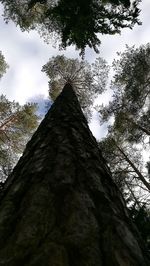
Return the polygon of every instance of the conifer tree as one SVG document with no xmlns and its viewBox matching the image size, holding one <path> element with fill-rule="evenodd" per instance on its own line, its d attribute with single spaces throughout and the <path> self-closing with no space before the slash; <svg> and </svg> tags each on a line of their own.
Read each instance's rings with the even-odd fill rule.
<svg viewBox="0 0 150 266">
<path fill-rule="evenodd" d="M 108 166 L 103 158 L 95 140 L 90 131 L 86 120 L 82 112 L 76 96 L 71 84 L 67 83 L 59 97 L 58 97 L 28 144 L 20 160 L 12 173 L 9 177 L 2 192 L 0 206 L 0 265 L 15 266 L 19 265 L 30 266 L 50 266 L 54 265 L 65 266 L 105 266 L 121 266 L 125 265 L 144 266 L 148 266 L 149 262 L 148 255 L 141 238 L 137 230 L 130 219 L 123 199 L 118 189 L 112 179 Z"/>
<path fill-rule="evenodd" d="M 131 2 L 130 0 L 101 0 L 97 1 L 93 0 L 60 0 L 58 1 L 54 0 L 50 1 L 42 0 L 24 0 L 20 1 L 16 0 L 12 1 L 8 0 L 0 0 L 4 6 L 4 16 L 7 23 L 11 19 L 24 30 L 29 30 L 36 29 L 46 41 L 51 40 L 55 35 L 55 40 L 59 39 L 61 48 L 66 48 L 67 46 L 74 45 L 80 50 L 83 56 L 86 45 L 98 52 L 98 48 L 100 44 L 98 33 L 105 34 L 111 34 L 120 33 L 121 29 L 126 28 L 132 29 L 135 24 L 140 24 L 138 17 L 140 11 L 138 5 L 141 0 L 135 0 Z"/>
<path fill-rule="evenodd" d="M 18 160 L 24 149 L 25 145 L 33 133 L 38 124 L 38 117 L 36 114 L 37 108 L 36 104 L 30 103 L 25 104 L 22 106 L 17 102 L 8 100 L 5 95 L 0 95 L 0 182 L 3 183 L 11 172 L 14 166 Z M 5 61 L 4 55 L 0 51 L 0 79 L 4 74 L 9 66 Z"/>
<path fill-rule="evenodd" d="M 38 117 L 36 114 L 37 109 L 37 105 L 33 103 L 27 103 L 22 106 L 17 102 L 8 100 L 5 95 L 0 95 L 0 182 L 4 182 L 12 170 L 22 153 L 27 142 L 30 138 L 38 125 Z"/>
<path fill-rule="evenodd" d="M 100 57 L 96 59 L 94 63 L 90 64 L 86 61 L 75 59 L 68 58 L 63 55 L 59 56 L 50 58 L 48 62 L 42 67 L 42 71 L 45 72 L 49 79 L 49 92 L 50 98 L 54 101 L 61 91 L 66 82 L 70 81 L 74 88 L 76 93 L 82 109 L 86 117 L 89 121 L 91 117 L 91 111 L 93 103 L 97 96 L 105 91 L 108 79 L 109 67 L 106 61 Z"/>
</svg>

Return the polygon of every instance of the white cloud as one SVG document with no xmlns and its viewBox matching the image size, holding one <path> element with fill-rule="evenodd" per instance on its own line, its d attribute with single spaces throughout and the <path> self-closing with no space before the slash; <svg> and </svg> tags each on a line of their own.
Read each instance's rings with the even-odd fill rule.
<svg viewBox="0 0 150 266">
<path fill-rule="evenodd" d="M 89 125 L 90 129 L 92 132 L 94 136 L 97 140 L 99 140 L 105 137 L 107 133 L 107 126 L 106 124 L 100 125 L 98 112 L 94 111 L 93 114 L 92 120 L 90 124 Z"/>
</svg>

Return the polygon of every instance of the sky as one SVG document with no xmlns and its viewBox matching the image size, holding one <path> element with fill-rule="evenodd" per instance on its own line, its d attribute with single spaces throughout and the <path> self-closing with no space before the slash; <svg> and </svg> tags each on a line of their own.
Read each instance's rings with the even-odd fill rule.
<svg viewBox="0 0 150 266">
<path fill-rule="evenodd" d="M 48 95 L 48 79 L 45 74 L 41 70 L 42 66 L 46 63 L 50 57 L 55 56 L 59 54 L 63 54 L 68 57 L 73 58 L 79 58 L 79 53 L 74 47 L 70 47 L 65 51 L 59 51 L 50 44 L 44 43 L 43 39 L 39 37 L 38 33 L 34 31 L 30 32 L 22 32 L 18 26 L 17 28 L 13 22 L 9 22 L 9 24 L 4 23 L 2 15 L 2 5 L 0 5 L 0 49 L 5 57 L 5 59 L 9 66 L 7 72 L 0 81 L 0 94 L 5 94 L 8 99 L 19 101 L 20 105 L 30 100 L 34 101 L 36 99 L 41 103 L 40 97 L 46 99 Z M 100 47 L 100 54 L 98 55 L 91 49 L 86 49 L 85 59 L 91 63 L 99 56 L 103 57 L 110 65 L 115 57 L 116 59 L 116 52 L 125 50 L 126 43 L 130 46 L 134 45 L 138 47 L 139 45 L 148 43 L 150 36 L 150 28 L 149 24 L 150 10 L 150 0 L 142 0 L 140 19 L 143 25 L 139 26 L 134 26 L 133 30 L 127 29 L 123 29 L 120 35 L 108 36 L 110 35 L 101 36 L 102 43 Z M 101 138 L 107 130 L 106 125 L 99 126 L 98 115 L 95 111 L 90 127 L 94 135 L 97 139 Z M 109 92 L 99 98 L 102 103 L 103 100 L 106 104 L 109 100 Z"/>
</svg>

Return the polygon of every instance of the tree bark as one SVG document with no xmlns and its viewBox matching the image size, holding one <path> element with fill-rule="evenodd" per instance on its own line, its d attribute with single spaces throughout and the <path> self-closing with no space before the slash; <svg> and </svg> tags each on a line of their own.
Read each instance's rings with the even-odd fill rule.
<svg viewBox="0 0 150 266">
<path fill-rule="evenodd" d="M 130 220 L 121 194 L 112 180 L 110 172 L 103 158 L 95 140 L 90 131 L 75 94 L 70 84 L 66 84 L 61 94 L 57 99 L 28 144 L 23 155 L 5 185 L 1 199 L 0 210 L 0 265 L 7 266 L 132 266 L 149 266 L 149 261 L 148 256 L 141 238 L 136 228 Z"/>
</svg>

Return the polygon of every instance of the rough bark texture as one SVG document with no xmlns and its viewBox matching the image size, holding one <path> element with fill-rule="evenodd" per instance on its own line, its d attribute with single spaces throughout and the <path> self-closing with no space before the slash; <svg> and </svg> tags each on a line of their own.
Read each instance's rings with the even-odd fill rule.
<svg viewBox="0 0 150 266">
<path fill-rule="evenodd" d="M 67 84 L 61 94 L 57 99 L 27 146 L 23 155 L 7 182 L 1 199 L 0 212 L 0 265 L 7 266 L 125 266 L 149 265 L 147 256 L 141 239 L 136 229 L 129 219 L 123 200 L 117 188 L 111 179 L 111 175 L 98 147 L 96 142 L 89 129 L 71 85 Z"/>
</svg>

